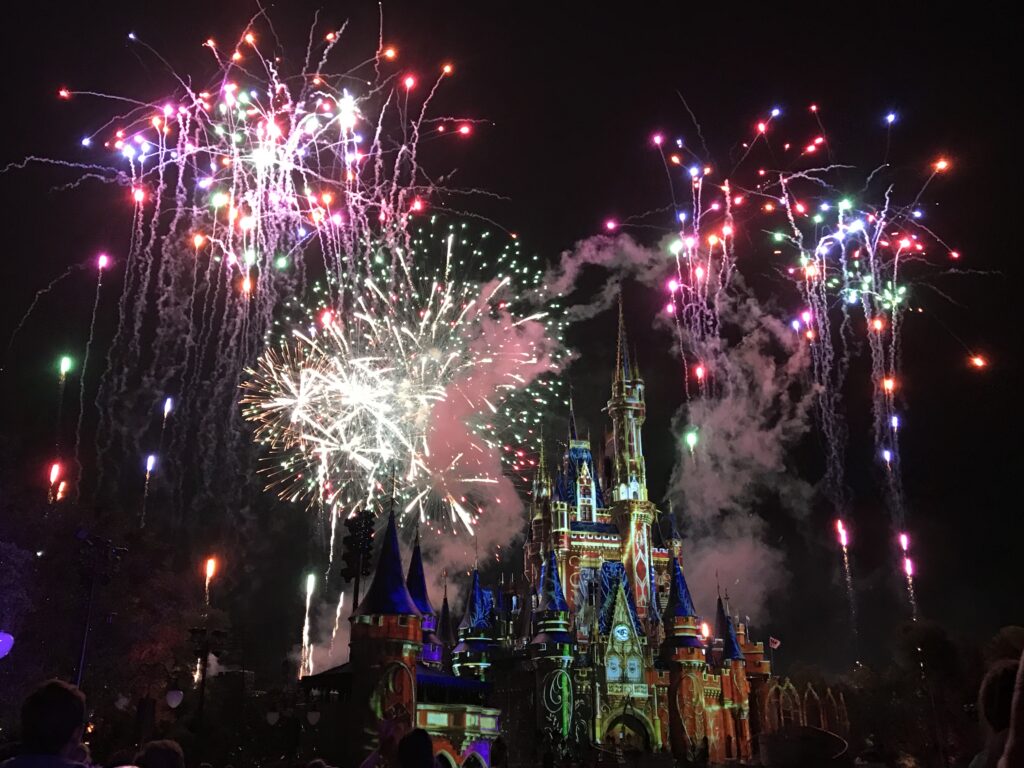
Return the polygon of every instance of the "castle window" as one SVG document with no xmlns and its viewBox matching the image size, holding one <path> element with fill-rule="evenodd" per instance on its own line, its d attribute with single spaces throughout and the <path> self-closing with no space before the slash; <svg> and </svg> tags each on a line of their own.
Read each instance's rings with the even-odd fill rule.
<svg viewBox="0 0 1024 768">
<path fill-rule="evenodd" d="M 609 654 L 606 661 L 606 677 L 609 682 L 617 682 L 622 680 L 622 674 L 621 657 L 616 654 Z"/>
<path fill-rule="evenodd" d="M 627 660 L 626 669 L 626 673 L 628 681 L 633 682 L 641 682 L 642 668 L 640 658 L 636 656 L 630 656 Z"/>
</svg>

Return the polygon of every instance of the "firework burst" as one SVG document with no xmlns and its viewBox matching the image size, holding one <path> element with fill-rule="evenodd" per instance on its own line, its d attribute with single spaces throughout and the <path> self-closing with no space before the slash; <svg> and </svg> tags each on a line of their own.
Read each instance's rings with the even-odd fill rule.
<svg viewBox="0 0 1024 768">
<path fill-rule="evenodd" d="M 264 353 L 245 384 L 245 416 L 257 423 L 257 438 L 272 449 L 267 473 L 282 498 L 320 503 L 324 508 L 350 510 L 373 503 L 394 474 L 406 519 L 435 527 L 472 532 L 485 500 L 500 502 L 503 472 L 520 468 L 514 450 L 503 468 L 503 432 L 512 429 L 524 443 L 529 437 L 546 382 L 535 385 L 537 378 L 556 367 L 557 347 L 549 332 L 550 320 L 544 312 L 520 313 L 516 308 L 528 306 L 517 291 L 525 270 L 513 260 L 498 259 L 493 279 L 483 282 L 466 279 L 454 228 L 446 236 L 434 270 L 428 253 L 410 267 L 408 282 L 389 288 L 371 276 L 346 295 L 347 308 L 318 307 L 307 326 L 296 327 Z"/>
</svg>

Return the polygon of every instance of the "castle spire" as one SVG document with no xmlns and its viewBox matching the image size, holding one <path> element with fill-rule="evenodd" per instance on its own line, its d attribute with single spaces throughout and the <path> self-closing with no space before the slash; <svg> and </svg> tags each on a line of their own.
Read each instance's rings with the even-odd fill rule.
<svg viewBox="0 0 1024 768">
<path fill-rule="evenodd" d="M 420 542 L 419 532 L 417 531 L 406 579 L 407 588 L 414 603 L 424 617 L 433 616 L 435 612 L 430 601 L 425 579 Z"/>
<path fill-rule="evenodd" d="M 677 558 L 671 557 L 673 567 L 670 594 L 666 611 L 668 615 L 679 617 L 696 617 L 697 615 L 692 598 Z"/>
<path fill-rule="evenodd" d="M 577 426 L 575 418 L 572 388 L 570 384 L 569 403 L 569 440 L 578 440 Z"/>
<path fill-rule="evenodd" d="M 560 581 L 558 570 L 558 564 L 555 549 L 551 548 L 548 554 L 548 561 L 543 569 L 540 588 L 539 611 L 565 611 L 569 610 Z"/>
<path fill-rule="evenodd" d="M 716 611 L 716 635 L 723 641 L 723 660 L 743 660 L 744 656 L 740 648 L 732 620 L 725 609 L 722 597 L 718 596 Z"/>
<path fill-rule="evenodd" d="M 623 300 L 621 286 L 618 301 L 618 330 L 616 363 L 615 382 L 619 383 L 625 380 L 629 380 L 633 378 L 633 372 L 630 360 L 624 317 Z"/>
<path fill-rule="evenodd" d="M 449 648 L 455 645 L 457 638 L 454 625 L 452 621 L 447 592 L 447 570 L 443 570 L 443 599 L 439 624 L 438 629 L 441 641 Z"/>
<path fill-rule="evenodd" d="M 540 448 L 533 486 L 533 498 L 535 502 L 543 498 L 549 498 L 551 495 L 551 480 L 548 469 L 546 455 L 543 427 L 541 427 L 540 436 Z"/>
<path fill-rule="evenodd" d="M 368 591 L 355 612 L 355 616 L 372 615 L 421 615 L 410 594 L 403 574 L 394 511 L 391 509 L 381 547 L 373 580 Z"/>
<path fill-rule="evenodd" d="M 483 590 L 480 583 L 479 571 L 475 566 L 472 573 L 471 585 L 467 597 L 465 612 L 459 630 L 474 629 L 484 629 L 490 627 L 489 607 Z"/>
</svg>

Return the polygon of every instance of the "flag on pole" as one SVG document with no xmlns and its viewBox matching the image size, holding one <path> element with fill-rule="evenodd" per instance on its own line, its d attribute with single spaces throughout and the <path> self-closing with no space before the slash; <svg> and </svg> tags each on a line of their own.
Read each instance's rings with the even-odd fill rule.
<svg viewBox="0 0 1024 768">
<path fill-rule="evenodd" d="M 773 650 L 777 649 L 781 646 L 781 642 L 779 639 L 769 636 L 769 647 Z"/>
</svg>

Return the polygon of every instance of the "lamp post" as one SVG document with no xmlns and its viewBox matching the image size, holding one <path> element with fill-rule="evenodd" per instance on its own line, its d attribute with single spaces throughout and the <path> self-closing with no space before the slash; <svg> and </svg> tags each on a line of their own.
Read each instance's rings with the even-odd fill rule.
<svg viewBox="0 0 1024 768">
<path fill-rule="evenodd" d="M 205 563 L 205 587 L 204 592 L 205 602 L 201 626 L 190 628 L 190 633 L 193 646 L 199 657 L 200 678 L 199 683 L 199 699 L 196 718 L 196 726 L 201 738 L 203 723 L 209 654 L 219 652 L 223 649 L 226 633 L 222 630 L 210 630 L 209 625 L 210 591 L 211 581 L 216 573 L 218 563 L 215 557 L 209 557 Z"/>
<path fill-rule="evenodd" d="M 116 546 L 110 540 L 90 535 L 82 529 L 77 535 L 80 541 L 79 560 L 79 570 L 81 577 L 87 588 L 86 613 L 75 683 L 77 687 L 81 687 L 84 672 L 87 648 L 91 625 L 94 599 L 97 585 L 107 584 L 128 549 Z"/>
</svg>

